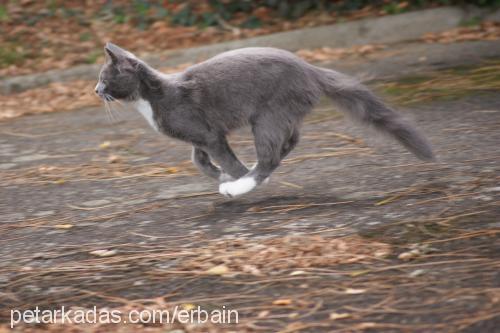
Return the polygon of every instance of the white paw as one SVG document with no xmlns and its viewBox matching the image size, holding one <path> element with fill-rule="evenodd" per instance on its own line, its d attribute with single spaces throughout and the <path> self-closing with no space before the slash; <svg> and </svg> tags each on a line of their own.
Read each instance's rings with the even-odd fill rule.
<svg viewBox="0 0 500 333">
<path fill-rule="evenodd" d="M 220 184 L 219 188 L 219 192 L 224 195 L 228 197 L 232 197 L 241 195 L 246 193 L 250 191 L 255 188 L 256 182 L 254 178 L 248 177 L 243 177 L 237 180 Z"/>
<path fill-rule="evenodd" d="M 227 182 L 235 180 L 234 179 L 234 178 L 228 174 L 223 172 L 222 171 L 219 177 L 219 181 L 223 183 L 223 182 Z"/>
</svg>

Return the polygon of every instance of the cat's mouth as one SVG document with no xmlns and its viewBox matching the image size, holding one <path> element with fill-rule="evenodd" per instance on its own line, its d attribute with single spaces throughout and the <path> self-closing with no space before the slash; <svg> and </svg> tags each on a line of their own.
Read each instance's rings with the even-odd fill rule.
<svg viewBox="0 0 500 333">
<path fill-rule="evenodd" d="M 98 92 L 96 91 L 97 96 L 102 100 L 106 102 L 112 102 L 116 100 L 114 97 L 109 94 L 102 92 Z"/>
<path fill-rule="evenodd" d="M 103 101 L 110 102 L 114 101 L 115 99 L 114 97 L 107 93 L 105 93 L 105 84 L 101 82 L 98 82 L 94 90 L 95 92 Z"/>
</svg>

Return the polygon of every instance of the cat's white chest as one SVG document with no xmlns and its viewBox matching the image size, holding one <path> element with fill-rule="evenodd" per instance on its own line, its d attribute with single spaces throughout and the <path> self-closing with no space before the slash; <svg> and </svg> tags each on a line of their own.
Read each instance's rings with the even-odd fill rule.
<svg viewBox="0 0 500 333">
<path fill-rule="evenodd" d="M 143 99 L 139 99 L 139 100 L 133 102 L 132 105 L 137 111 L 141 113 L 144 118 L 146 119 L 149 124 L 155 131 L 159 131 L 159 129 L 153 115 L 153 111 L 150 102 Z"/>
</svg>

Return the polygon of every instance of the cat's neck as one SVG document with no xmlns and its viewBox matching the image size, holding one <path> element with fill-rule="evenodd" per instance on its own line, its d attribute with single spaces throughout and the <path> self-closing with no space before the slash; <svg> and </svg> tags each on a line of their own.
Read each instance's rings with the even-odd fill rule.
<svg viewBox="0 0 500 333">
<path fill-rule="evenodd" d="M 158 121 L 164 117 L 157 114 L 167 112 L 170 107 L 174 108 L 178 103 L 180 94 L 178 92 L 179 89 L 176 83 L 176 74 L 167 75 L 158 71 L 144 63 L 141 63 L 139 71 L 140 84 L 139 88 L 138 95 L 131 103 L 132 107 L 142 114 L 152 128 L 159 132 L 162 127 Z"/>
<path fill-rule="evenodd" d="M 154 100 L 166 98 L 170 99 L 174 99 L 177 94 L 177 89 L 175 84 L 175 80 L 173 80 L 174 75 L 168 75 L 164 74 L 144 63 L 140 67 L 140 78 L 139 97 L 152 103 Z"/>
</svg>

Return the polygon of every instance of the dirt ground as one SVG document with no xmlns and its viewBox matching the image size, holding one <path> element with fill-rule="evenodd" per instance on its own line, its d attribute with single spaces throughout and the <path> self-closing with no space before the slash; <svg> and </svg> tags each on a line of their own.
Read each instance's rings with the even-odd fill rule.
<svg viewBox="0 0 500 333">
<path fill-rule="evenodd" d="M 217 184 L 199 174 L 190 163 L 190 146 L 154 133 L 137 113 L 120 111 L 115 121 L 108 121 L 102 108 L 91 108 L 73 112 L 28 116 L 0 123 L 0 319 L 7 331 L 11 309 L 70 307 L 128 309 L 191 307 L 236 309 L 239 314 L 239 324 L 174 325 L 18 325 L 17 331 L 77 331 L 250 332 L 498 332 L 500 325 L 500 226 L 499 217 L 500 102 L 498 90 L 485 89 L 452 94 L 398 107 L 429 137 L 439 161 L 423 164 L 396 143 L 354 123 L 337 113 L 329 103 L 323 104 L 305 121 L 300 144 L 272 176 L 270 183 L 243 197 L 228 200 L 217 193 Z M 231 136 L 231 144 L 246 163 L 254 163 L 253 143 L 247 129 Z M 477 73 L 483 65 L 476 64 L 466 73 Z M 371 82 L 374 88 L 388 83 Z M 408 83 L 395 77 L 391 82 Z"/>
</svg>

